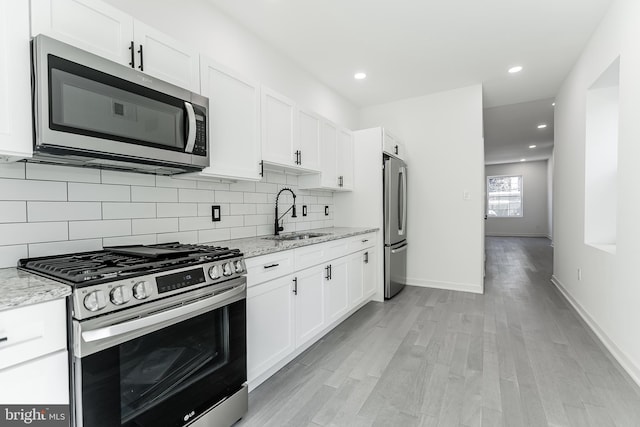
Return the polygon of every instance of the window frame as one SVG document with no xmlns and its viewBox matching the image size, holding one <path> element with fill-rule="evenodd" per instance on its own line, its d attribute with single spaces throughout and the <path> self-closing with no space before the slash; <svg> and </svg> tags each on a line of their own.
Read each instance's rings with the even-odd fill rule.
<svg viewBox="0 0 640 427">
<path fill-rule="evenodd" d="M 503 174 L 499 175 L 492 175 L 486 177 L 486 200 L 485 213 L 488 218 L 513 219 L 524 218 L 524 178 L 523 174 Z M 520 215 L 508 216 L 489 216 L 489 201 L 490 197 L 489 188 L 489 182 L 491 178 L 501 178 L 504 177 L 520 177 L 520 198 L 521 202 Z"/>
</svg>

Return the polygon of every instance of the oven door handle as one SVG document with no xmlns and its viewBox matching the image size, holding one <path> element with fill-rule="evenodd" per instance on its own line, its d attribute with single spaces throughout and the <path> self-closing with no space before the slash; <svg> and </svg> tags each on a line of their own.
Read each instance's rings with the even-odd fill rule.
<svg viewBox="0 0 640 427">
<path fill-rule="evenodd" d="M 79 347 L 74 348 L 76 356 L 82 357 L 96 352 L 102 349 L 111 347 L 134 337 L 141 336 L 179 322 L 224 306 L 245 297 L 246 293 L 246 282 L 216 294 L 202 298 L 194 302 L 176 307 L 171 307 L 158 313 L 113 325 L 79 332 L 83 342 L 76 343 Z"/>
</svg>

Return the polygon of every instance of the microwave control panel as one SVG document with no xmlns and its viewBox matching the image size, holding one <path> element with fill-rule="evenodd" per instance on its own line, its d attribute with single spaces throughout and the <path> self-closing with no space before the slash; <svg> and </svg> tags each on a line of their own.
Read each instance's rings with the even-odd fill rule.
<svg viewBox="0 0 640 427">
<path fill-rule="evenodd" d="M 207 156 L 208 141 L 207 134 L 207 127 L 206 112 L 202 109 L 194 105 L 195 114 L 196 120 L 196 135 L 194 147 L 192 153 L 194 155 Z"/>
</svg>

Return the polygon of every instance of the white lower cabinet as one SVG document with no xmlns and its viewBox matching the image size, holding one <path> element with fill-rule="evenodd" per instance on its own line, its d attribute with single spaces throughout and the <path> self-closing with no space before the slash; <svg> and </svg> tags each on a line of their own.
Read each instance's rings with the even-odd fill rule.
<svg viewBox="0 0 640 427">
<path fill-rule="evenodd" d="M 369 300 L 375 294 L 376 272 L 374 251 L 375 234 L 342 239 L 247 259 L 248 282 L 247 303 L 247 360 L 249 386 L 253 389 L 343 320 L 347 316 Z M 309 265 L 313 257 L 317 265 Z"/>
<path fill-rule="evenodd" d="M 22 405 L 29 404 L 39 405 L 46 404 L 69 404 L 69 396 L 68 358 L 66 349 L 44 357 L 0 371 L 0 384 L 9 385 L 0 388 L 0 403 Z"/>
<path fill-rule="evenodd" d="M 303 345 L 324 329 L 325 323 L 325 317 L 323 299 L 323 270 L 322 266 L 318 266 L 296 273 L 295 278 L 295 325 L 296 347 Z"/>
<path fill-rule="evenodd" d="M 293 276 L 285 276 L 248 289 L 247 296 L 247 372 L 249 381 L 254 380 L 289 354 L 295 350 L 294 327 L 294 307 Z"/>
</svg>

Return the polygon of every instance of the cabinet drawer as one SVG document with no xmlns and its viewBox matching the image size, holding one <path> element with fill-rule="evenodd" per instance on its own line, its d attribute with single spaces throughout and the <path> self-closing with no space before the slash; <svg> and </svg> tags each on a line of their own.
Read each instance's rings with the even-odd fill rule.
<svg viewBox="0 0 640 427">
<path fill-rule="evenodd" d="M 317 244 L 295 249 L 295 266 L 298 271 L 305 269 L 312 266 L 321 264 L 328 261 L 344 255 L 348 252 L 348 239 L 339 239 L 333 241 Z"/>
<path fill-rule="evenodd" d="M 291 273 L 294 271 L 294 258 L 293 251 L 290 250 L 246 259 L 247 273 L 247 286 L 250 287 Z"/>
<path fill-rule="evenodd" d="M 0 387 L 0 403 L 5 404 L 32 405 L 53 404 L 69 404 L 68 352 L 63 350 L 48 356 L 4 370 L 0 371 L 0 384 L 11 386 Z"/>
<path fill-rule="evenodd" d="M 66 349 L 66 306 L 64 298 L 52 301 L 0 312 L 0 363 L 0 370 L 56 351 Z"/>
<path fill-rule="evenodd" d="M 375 246 L 376 242 L 376 233 L 369 233 L 367 234 L 361 235 L 350 238 L 348 244 L 348 253 L 352 253 Z"/>
</svg>

